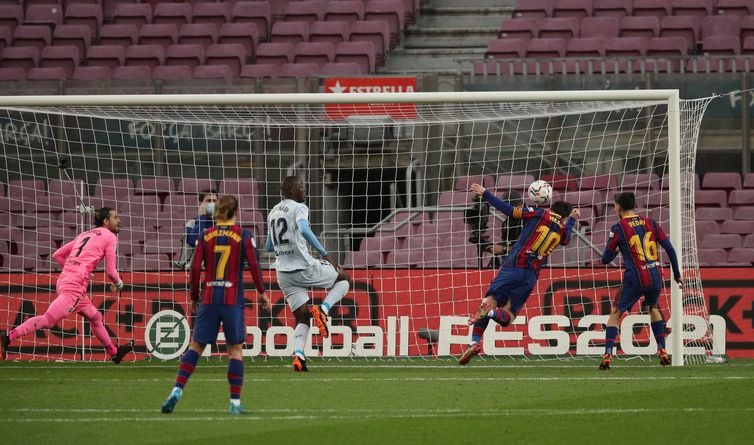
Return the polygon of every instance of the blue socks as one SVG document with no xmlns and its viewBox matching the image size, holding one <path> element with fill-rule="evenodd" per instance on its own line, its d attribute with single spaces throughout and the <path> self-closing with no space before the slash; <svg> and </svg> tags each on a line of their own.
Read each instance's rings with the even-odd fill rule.
<svg viewBox="0 0 754 445">
<path fill-rule="evenodd" d="M 606 329 L 605 352 L 606 354 L 610 354 L 612 355 L 616 338 L 618 334 L 618 327 L 608 326 Z"/>
<path fill-rule="evenodd" d="M 666 329 L 666 323 L 662 320 L 651 323 L 651 328 L 654 336 L 657 343 L 658 349 L 665 349 Z"/>
<path fill-rule="evenodd" d="M 243 384 L 243 373 L 244 375 L 243 360 L 231 359 L 228 366 L 227 377 L 230 387 L 230 394 L 231 404 L 235 400 L 240 401 L 241 392 Z"/>
<path fill-rule="evenodd" d="M 182 357 L 180 363 L 178 373 L 176 378 L 175 387 L 179 388 L 183 388 L 194 371 L 200 354 L 190 348 Z"/>
</svg>

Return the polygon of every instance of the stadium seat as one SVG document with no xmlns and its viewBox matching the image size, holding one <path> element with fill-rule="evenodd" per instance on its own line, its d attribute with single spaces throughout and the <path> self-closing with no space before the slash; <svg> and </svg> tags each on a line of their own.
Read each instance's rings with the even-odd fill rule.
<svg viewBox="0 0 754 445">
<path fill-rule="evenodd" d="M 376 251 L 358 251 L 350 253 L 349 258 L 345 265 L 355 268 L 360 268 L 378 267 L 383 264 L 383 253 Z"/>
<path fill-rule="evenodd" d="M 702 38 L 705 38 L 717 36 L 724 36 L 739 37 L 741 30 L 740 18 L 736 16 L 710 16 L 703 18 L 701 27 L 702 33 Z"/>
<path fill-rule="evenodd" d="M 243 78 L 274 78 L 278 76 L 279 67 L 283 64 L 289 62 L 284 62 L 279 64 L 275 63 L 258 63 L 251 65 L 245 65 L 242 67 L 240 77 Z"/>
<path fill-rule="evenodd" d="M 31 81 L 65 81 L 68 77 L 64 69 L 60 67 L 37 67 L 35 68 L 31 68 L 27 73 L 26 80 Z"/>
<path fill-rule="evenodd" d="M 126 48 L 125 64 L 128 66 L 148 66 L 153 69 L 157 66 L 165 64 L 165 51 L 162 45 L 133 45 Z"/>
<path fill-rule="evenodd" d="M 344 21 L 350 23 L 357 21 L 364 20 L 365 10 L 364 2 L 353 0 L 334 0 L 328 2 L 325 11 L 324 20 L 329 21 Z"/>
<path fill-rule="evenodd" d="M 197 24 L 201 24 L 210 23 L 215 25 L 216 29 L 218 29 L 223 25 L 231 22 L 234 3 L 230 2 L 221 2 L 215 3 L 203 2 L 199 2 L 194 4 L 192 23 Z"/>
<path fill-rule="evenodd" d="M 526 190 L 531 183 L 535 181 L 534 175 L 499 175 L 495 182 L 495 188 L 498 192 L 501 191 L 513 190 L 522 191 Z"/>
<path fill-rule="evenodd" d="M 726 221 L 723 221 L 720 227 L 720 234 L 735 234 L 746 235 L 752 232 L 752 222 L 747 220 L 737 221 L 739 220 L 730 220 Z"/>
<path fill-rule="evenodd" d="M 460 207 L 470 206 L 472 202 L 474 194 L 472 192 L 464 191 L 452 191 L 448 192 L 443 192 L 439 194 L 438 201 L 438 206 L 462 206 Z"/>
<path fill-rule="evenodd" d="M 398 250 L 387 253 L 384 265 L 388 267 L 401 268 L 414 268 L 422 264 L 425 256 L 422 251 L 408 250 Z"/>
<path fill-rule="evenodd" d="M 333 62 L 335 55 L 335 50 L 333 46 L 330 42 L 301 42 L 296 47 L 294 58 L 294 62 L 297 64 L 304 64 L 313 63 L 320 67 L 326 63 Z M 290 76 L 282 76 L 285 77 L 292 77 Z"/>
<path fill-rule="evenodd" d="M 6 26 L 0 26 L 0 52 L 6 47 L 11 46 L 12 42 L 12 32 L 10 28 Z"/>
<path fill-rule="evenodd" d="M 702 43 L 702 52 L 706 55 L 727 56 L 741 54 L 741 42 L 737 36 L 712 36 L 703 38 Z"/>
<path fill-rule="evenodd" d="M 112 71 L 109 67 L 103 66 L 78 66 L 73 73 L 72 80 L 87 81 L 110 80 L 112 75 Z"/>
<path fill-rule="evenodd" d="M 314 76 L 319 73 L 319 65 L 315 63 L 294 63 L 290 64 L 285 64 L 281 66 L 278 76 L 284 78 L 304 78 Z"/>
<path fill-rule="evenodd" d="M 749 15 L 747 16 L 741 17 L 741 21 L 740 23 L 741 27 L 740 36 L 741 40 L 744 41 L 750 37 L 754 37 L 754 15 Z"/>
<path fill-rule="evenodd" d="M 137 185 L 135 188 L 135 194 L 140 195 L 159 195 L 166 196 L 175 191 L 175 188 L 172 179 L 168 177 L 143 177 L 137 181 Z"/>
<path fill-rule="evenodd" d="M 124 64 L 126 51 L 124 46 L 116 45 L 94 45 L 89 47 L 87 54 L 87 64 L 90 66 L 105 66 L 110 68 L 113 72 L 119 66 Z"/>
<path fill-rule="evenodd" d="M 27 69 L 20 67 L 0 67 L 0 81 L 21 81 L 26 79 Z"/>
<path fill-rule="evenodd" d="M 54 46 L 61 46 L 70 45 L 75 46 L 78 50 L 80 55 L 85 55 L 92 40 L 89 27 L 82 25 L 58 25 L 53 32 L 51 43 Z"/>
<path fill-rule="evenodd" d="M 217 43 L 218 32 L 217 27 L 214 23 L 189 23 L 180 26 L 178 33 L 178 43 L 183 44 L 199 44 L 205 46 Z"/>
<path fill-rule="evenodd" d="M 294 46 L 288 42 L 283 43 L 262 43 L 258 45 L 255 62 L 257 64 L 269 64 L 280 65 L 293 62 L 294 52 Z"/>
<path fill-rule="evenodd" d="M 737 16 L 754 15 L 754 3 L 752 3 L 748 0 L 718 0 L 715 14 L 718 15 L 738 15 Z"/>
<path fill-rule="evenodd" d="M 715 249 L 698 249 L 697 254 L 700 266 L 720 266 L 727 265 L 727 255 L 725 250 L 721 248 L 717 248 Z"/>
<path fill-rule="evenodd" d="M 176 189 L 176 193 L 183 194 L 190 194 L 197 195 L 202 192 L 208 190 L 217 190 L 216 180 L 205 178 L 197 179 L 199 178 L 182 178 L 178 183 Z"/>
<path fill-rule="evenodd" d="M 134 194 L 134 189 L 133 182 L 128 178 L 99 178 L 96 183 L 92 197 L 101 198 L 107 198 L 124 196 L 129 196 Z"/>
<path fill-rule="evenodd" d="M 717 2 L 717 0 L 672 0 L 672 14 L 676 16 L 712 16 L 714 13 L 714 6 Z"/>
<path fill-rule="evenodd" d="M 492 40 L 488 43 L 487 50 L 485 54 L 485 58 L 515 59 L 525 57 L 526 51 L 528 45 L 527 41 L 519 39 L 498 39 L 496 40 Z"/>
<path fill-rule="evenodd" d="M 240 44 L 244 49 L 245 59 L 252 60 L 254 56 L 256 47 L 259 41 L 259 36 L 257 26 L 252 23 L 226 23 L 221 26 L 218 33 L 218 44 Z"/>
<path fill-rule="evenodd" d="M 563 17 L 574 18 L 581 21 L 584 17 L 591 16 L 593 12 L 593 4 L 592 0 L 555 0 L 553 7 L 553 17 L 559 18 Z"/>
<path fill-rule="evenodd" d="M 38 25 L 45 26 L 52 29 L 57 25 L 63 22 L 62 8 L 56 4 L 32 4 L 26 5 L 26 9 L 24 17 L 24 25 Z"/>
<path fill-rule="evenodd" d="M 748 248 L 733 248 L 729 253 L 727 258 L 728 264 L 743 264 L 750 265 L 754 264 L 754 249 Z"/>
<path fill-rule="evenodd" d="M 633 189 L 640 190 L 659 190 L 659 178 L 657 174 L 653 173 L 646 173 L 642 174 L 624 174 L 621 183 L 621 187 L 625 190 L 629 190 Z"/>
<path fill-rule="evenodd" d="M 701 221 L 697 220 L 695 223 L 695 227 L 698 241 L 702 241 L 704 237 L 708 234 L 717 234 L 719 230 L 717 222 L 713 221 Z"/>
<path fill-rule="evenodd" d="M 323 3 L 317 0 L 302 0 L 288 3 L 285 7 L 283 18 L 284 21 L 294 22 L 299 21 L 308 23 L 310 25 L 315 22 L 323 20 L 324 13 L 323 8 Z"/>
<path fill-rule="evenodd" d="M 628 15 L 632 15 L 633 11 L 633 7 L 632 0 L 594 0 L 593 5 L 593 11 L 592 16 L 597 17 L 614 17 L 619 20 Z"/>
<path fill-rule="evenodd" d="M 564 40 L 559 38 L 539 38 L 535 39 L 532 39 L 528 42 L 526 54 L 526 58 L 561 58 L 565 56 L 566 46 Z"/>
<path fill-rule="evenodd" d="M 246 59 L 246 53 L 242 44 L 236 43 L 224 43 L 220 44 L 209 45 L 206 50 L 206 55 L 205 64 L 211 66 L 226 66 L 233 77 L 238 77 Z"/>
<path fill-rule="evenodd" d="M 552 186 L 553 190 L 562 192 L 565 191 L 574 191 L 578 190 L 578 183 L 575 177 L 567 174 L 556 174 L 554 175 L 542 175 L 540 179 L 547 181 Z"/>
<path fill-rule="evenodd" d="M 687 55 L 688 49 L 687 43 L 683 38 L 677 37 L 658 37 L 649 39 L 647 49 L 647 55 L 650 57 L 656 57 L 669 56 L 672 58 L 668 61 L 672 64 L 673 71 L 678 72 L 683 62 L 680 58 Z"/>
<path fill-rule="evenodd" d="M 135 24 L 106 24 L 100 30 L 99 45 L 116 45 L 127 46 L 138 43 L 139 30 Z"/>
<path fill-rule="evenodd" d="M 133 24 L 139 28 L 144 25 L 152 22 L 152 8 L 150 4 L 144 3 L 135 4 L 129 3 L 119 3 L 115 8 L 113 15 L 112 23 L 117 24 Z"/>
<path fill-rule="evenodd" d="M 654 16 L 660 19 L 665 16 L 672 15 L 671 2 L 667 0 L 634 0 L 633 11 L 633 16 Z"/>
<path fill-rule="evenodd" d="M 136 80 L 149 81 L 152 79 L 152 67 L 144 65 L 138 65 L 134 66 L 118 66 L 113 69 L 112 74 L 112 80 L 123 80 L 132 81 Z"/>
<path fill-rule="evenodd" d="M 193 70 L 196 66 L 203 65 L 206 56 L 205 51 L 205 46 L 198 44 L 178 44 L 174 45 L 169 45 L 165 54 L 164 64 L 174 66 L 186 66 L 190 68 L 190 72 L 193 72 Z"/>
<path fill-rule="evenodd" d="M 461 176 L 457 177 L 455 182 L 454 189 L 456 191 L 461 191 L 468 192 L 471 185 L 475 183 L 483 185 L 485 188 L 489 188 L 491 189 L 495 187 L 495 181 L 493 177 L 488 175 L 475 175 L 471 176 Z"/>
<path fill-rule="evenodd" d="M 275 43 L 291 43 L 294 47 L 299 43 L 308 41 L 309 37 L 309 33 L 308 24 L 305 22 L 275 22 L 272 27 L 270 42 Z"/>
<path fill-rule="evenodd" d="M 603 190 L 614 189 L 618 187 L 617 177 L 615 175 L 607 174 L 598 174 L 596 175 L 588 175 L 580 177 L 580 186 L 581 190 Z"/>
<path fill-rule="evenodd" d="M 168 81 L 173 80 L 186 80 L 192 78 L 193 68 L 194 67 L 179 63 L 173 65 L 157 66 L 153 68 L 151 77 L 156 80 Z"/>
<path fill-rule="evenodd" d="M 360 66 L 363 72 L 368 73 L 374 72 L 376 64 L 374 46 L 369 42 L 355 42 L 341 42 L 336 48 L 334 62 L 358 63 Z"/>
<path fill-rule="evenodd" d="M 695 190 L 695 203 L 697 207 L 707 206 L 708 207 L 726 207 L 727 197 L 725 191 L 721 190 Z"/>
<path fill-rule="evenodd" d="M 241 195 L 252 195 L 259 196 L 259 184 L 255 179 L 235 178 L 226 178 L 221 180 L 219 184 L 218 193 L 222 194 Z"/>
<path fill-rule="evenodd" d="M 734 219 L 739 220 L 754 220 L 754 205 L 749 206 L 744 206 L 736 207 L 734 211 Z"/>
<path fill-rule="evenodd" d="M 265 42 L 268 40 L 272 22 L 270 2 L 266 1 L 240 1 L 234 4 L 232 15 L 232 19 L 233 23 L 252 23 L 256 25 L 260 42 Z"/>
<path fill-rule="evenodd" d="M 515 4 L 515 8 L 512 14 L 512 17 L 517 18 L 544 18 L 552 16 L 553 8 L 553 2 L 550 0 L 516 0 Z"/>
<path fill-rule="evenodd" d="M 753 234 L 749 234 L 745 236 L 743 244 L 743 248 L 754 248 L 754 232 Z"/>
<path fill-rule="evenodd" d="M 562 39 L 567 41 L 578 36 L 579 32 L 579 24 L 578 20 L 572 17 L 568 17 L 564 18 L 547 18 L 542 20 L 539 24 L 539 31 L 538 38 L 543 39 Z"/>
<path fill-rule="evenodd" d="M 538 37 L 540 22 L 538 19 L 525 18 L 519 19 L 505 19 L 501 24 L 498 38 L 503 39 L 518 39 L 526 41 Z"/>
<path fill-rule="evenodd" d="M 98 33 L 103 24 L 103 14 L 101 5 L 97 4 L 83 4 L 73 3 L 67 5 L 64 17 L 64 23 L 67 25 L 75 25 L 86 26 L 90 29 L 90 34 L 94 39 L 98 39 Z"/>
<path fill-rule="evenodd" d="M 640 37 L 618 37 L 607 40 L 606 53 L 607 57 L 644 57 L 647 52 L 647 40 Z"/>
<path fill-rule="evenodd" d="M 702 187 L 704 189 L 722 189 L 728 191 L 741 189 L 742 185 L 741 174 L 734 172 L 709 172 L 703 176 Z"/>
<path fill-rule="evenodd" d="M 725 207 L 720 208 L 704 207 L 700 207 L 695 209 L 695 216 L 697 221 L 722 221 L 729 220 L 733 219 L 734 214 L 733 209 Z"/>
<path fill-rule="evenodd" d="M 573 205 L 583 209 L 588 207 L 593 209 L 594 214 L 598 216 L 604 214 L 604 210 L 607 203 L 607 192 L 599 190 L 583 190 L 579 191 L 569 191 L 562 195 L 560 199 L 565 200 Z"/>
<path fill-rule="evenodd" d="M 170 259 L 167 255 L 159 254 L 144 254 L 142 255 L 135 255 L 131 257 L 131 269 L 135 271 L 153 271 L 170 270 L 173 268 Z"/>
<path fill-rule="evenodd" d="M 687 50 L 694 50 L 697 44 L 700 40 L 701 26 L 701 18 L 692 16 L 668 16 L 661 19 L 659 37 L 676 37 L 683 38 L 686 43 Z"/>
<path fill-rule="evenodd" d="M 588 38 L 599 37 L 607 39 L 609 38 L 618 37 L 620 30 L 618 18 L 609 16 L 607 17 L 587 17 L 582 21 L 580 31 L 580 38 Z"/>
<path fill-rule="evenodd" d="M 39 59 L 39 49 L 35 47 L 19 47 L 13 46 L 3 49 L 0 58 L 0 65 L 4 68 L 23 68 L 25 72 L 38 65 Z"/>
<path fill-rule="evenodd" d="M 34 47 L 40 50 L 51 43 L 52 33 L 49 27 L 41 25 L 21 25 L 16 27 L 13 34 L 13 45 L 16 47 Z"/>
<path fill-rule="evenodd" d="M 361 70 L 361 66 L 357 63 L 328 63 L 322 66 L 320 75 L 325 76 L 358 76 L 364 74 Z"/>
<path fill-rule="evenodd" d="M 754 173 L 749 173 L 744 176 L 743 184 L 743 188 L 745 189 L 749 189 L 754 188 Z"/>
<path fill-rule="evenodd" d="M 166 3 L 157 3 L 153 8 L 152 23 L 157 24 L 174 24 L 177 28 L 186 23 L 191 23 L 192 19 L 192 5 L 189 3 Z"/>
<path fill-rule="evenodd" d="M 732 207 L 747 206 L 754 206 L 754 190 L 745 189 L 743 190 L 735 190 L 731 191 L 728 200 L 728 205 Z"/>
<path fill-rule="evenodd" d="M 14 5 L 0 4 L 0 26 L 8 26 L 11 30 L 11 32 L 15 30 L 15 28 L 23 23 L 23 16 L 24 18 L 23 7 L 20 5 Z"/>
<path fill-rule="evenodd" d="M 669 188 L 669 175 L 664 176 L 660 178 L 661 189 L 664 190 L 668 190 Z M 694 173 L 694 189 L 698 191 L 701 187 L 701 183 L 700 178 L 698 174 Z"/>
<path fill-rule="evenodd" d="M 328 42 L 335 46 L 340 42 L 349 40 L 349 26 L 348 22 L 342 21 L 316 21 L 311 24 L 309 40 L 311 42 Z"/>
<path fill-rule="evenodd" d="M 708 249 L 717 248 L 729 249 L 743 246 L 742 245 L 742 239 L 740 235 L 736 234 L 706 234 L 703 239 L 700 246 L 702 248 Z"/>
<path fill-rule="evenodd" d="M 660 22 L 658 18 L 653 16 L 642 16 L 638 17 L 626 17 L 622 19 L 621 26 L 620 37 L 640 37 L 646 39 L 658 36 L 660 28 Z"/>
<path fill-rule="evenodd" d="M 41 67 L 47 68 L 52 67 L 58 67 L 63 69 L 65 73 L 65 78 L 71 78 L 75 69 L 79 65 L 80 55 L 78 48 L 75 46 L 49 46 L 42 49 L 39 65 Z"/>
<path fill-rule="evenodd" d="M 139 32 L 139 45 L 159 45 L 166 49 L 169 46 L 177 43 L 178 39 L 178 28 L 173 24 L 147 24 L 142 26 Z"/>
<path fill-rule="evenodd" d="M 399 37 L 403 31 L 405 26 L 403 11 L 403 3 L 399 0 L 369 0 L 366 5 L 364 16 L 363 20 L 367 21 L 378 20 L 382 20 L 387 22 L 390 28 L 391 48 L 397 45 L 399 41 Z"/>
</svg>

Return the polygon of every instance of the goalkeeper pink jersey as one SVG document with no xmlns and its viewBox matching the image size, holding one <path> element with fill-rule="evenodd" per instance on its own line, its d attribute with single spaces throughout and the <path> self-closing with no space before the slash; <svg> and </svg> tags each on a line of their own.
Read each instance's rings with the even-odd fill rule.
<svg viewBox="0 0 754 445">
<path fill-rule="evenodd" d="M 117 237 L 113 232 L 103 227 L 99 227 L 80 234 L 72 241 L 59 248 L 51 257 L 63 267 L 57 282 L 58 291 L 62 290 L 80 292 L 85 292 L 92 273 L 104 256 L 106 263 L 106 272 L 112 283 L 117 283 L 121 280 L 116 267 L 116 251 Z"/>
</svg>

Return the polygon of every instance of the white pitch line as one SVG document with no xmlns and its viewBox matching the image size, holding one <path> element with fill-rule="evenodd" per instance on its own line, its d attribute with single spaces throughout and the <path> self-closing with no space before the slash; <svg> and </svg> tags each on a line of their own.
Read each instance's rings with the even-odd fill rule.
<svg viewBox="0 0 754 445">
<path fill-rule="evenodd" d="M 535 369 L 539 370 L 554 369 L 593 369 L 596 365 L 553 365 L 531 364 L 493 365 L 484 364 L 480 366 L 464 367 L 458 366 L 455 361 L 450 361 L 446 364 L 434 365 L 419 365 L 397 364 L 392 365 L 382 364 L 371 364 L 367 365 L 359 364 L 341 364 L 337 365 L 329 364 L 320 364 L 313 360 L 312 365 L 320 369 L 438 369 L 463 371 L 491 369 Z M 42 370 L 57 369 L 69 370 L 90 369 L 104 369 L 128 371 L 147 369 L 177 369 L 178 361 L 174 364 L 154 365 L 131 367 L 125 362 L 120 366 L 106 365 L 38 366 L 24 366 L 16 365 L 0 366 L 0 370 L 5 369 L 21 369 L 27 371 L 38 369 Z M 290 368 L 290 364 L 284 362 L 280 364 L 259 364 L 252 362 L 245 365 L 251 369 L 283 369 Z M 658 368 L 658 364 L 634 365 L 628 364 L 620 369 L 651 369 Z M 682 369 L 707 369 L 716 368 L 721 365 L 685 365 Z M 227 368 L 228 364 L 204 364 L 200 362 L 197 367 L 206 368 Z M 732 364 L 732 367 L 754 367 L 754 363 Z"/>
</svg>

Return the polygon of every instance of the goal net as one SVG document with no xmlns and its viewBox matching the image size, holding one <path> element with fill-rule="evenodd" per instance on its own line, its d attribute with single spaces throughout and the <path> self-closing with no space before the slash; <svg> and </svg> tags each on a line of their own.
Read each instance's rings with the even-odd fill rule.
<svg viewBox="0 0 754 445">
<path fill-rule="evenodd" d="M 108 292 L 102 265 L 95 275 L 88 293 L 115 339 L 136 341 L 136 357 L 176 358 L 189 344 L 188 273 L 182 269 L 185 230 L 200 213 L 200 194 L 211 191 L 240 197 L 239 223 L 254 230 L 259 248 L 265 244 L 267 212 L 280 200 L 280 179 L 293 174 L 304 180 L 312 225 L 324 245 L 353 276 L 351 290 L 331 314 L 331 338 L 322 340 L 313 327 L 307 353 L 309 357 L 426 357 L 459 355 L 469 340 L 468 315 L 477 308 L 501 257 L 518 233 L 502 214 L 474 201 L 468 186 L 478 182 L 502 198 L 531 205 L 525 190 L 537 178 L 553 185 L 553 200 L 568 200 L 582 211 L 570 245 L 553 251 L 535 289 L 513 325 L 504 329 L 492 323 L 484 336 L 484 356 L 528 359 L 599 356 L 603 351 L 604 324 L 623 277 L 620 258 L 606 266 L 600 261 L 609 230 L 616 221 L 611 198 L 618 191 L 634 191 L 639 213 L 657 220 L 679 249 L 686 288 L 672 291 L 668 267 L 663 268 L 667 281 L 661 299 L 662 312 L 674 330 L 668 337 L 675 364 L 694 363 L 724 352 L 724 328 L 708 316 L 697 260 L 694 211 L 695 153 L 700 121 L 710 99 L 682 101 L 677 112 L 670 92 L 596 92 L 486 93 L 420 93 L 412 95 L 235 95 L 0 98 L 0 130 L 4 156 L 0 164 L 0 329 L 10 329 L 31 316 L 42 314 L 54 298 L 59 267 L 50 257 L 55 249 L 92 225 L 91 208 L 114 207 L 122 216 L 117 265 L 127 286 L 119 296 Z M 277 286 L 269 255 L 260 251 L 267 288 L 274 304 L 271 312 L 259 306 L 252 285 L 247 285 L 247 357 L 291 357 L 294 321 Z M 56 359 L 101 360 L 105 358 L 86 321 L 71 315 L 56 326 L 14 341 L 8 359 Z M 647 316 L 637 306 L 621 323 L 617 355 L 644 356 L 656 351 Z M 325 292 L 313 289 L 312 300 L 320 303 Z M 223 349 L 221 340 L 206 354 Z"/>
</svg>

